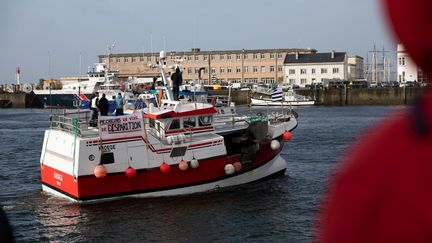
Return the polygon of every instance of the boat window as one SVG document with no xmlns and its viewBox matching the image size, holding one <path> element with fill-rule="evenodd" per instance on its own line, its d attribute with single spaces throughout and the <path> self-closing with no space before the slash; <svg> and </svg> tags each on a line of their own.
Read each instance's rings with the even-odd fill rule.
<svg viewBox="0 0 432 243">
<path fill-rule="evenodd" d="M 184 117 L 183 123 L 185 128 L 194 127 L 196 126 L 196 117 L 186 117 L 185 119 Z"/>
<path fill-rule="evenodd" d="M 207 126 L 211 125 L 212 121 L 212 116 L 210 115 L 206 116 L 200 116 L 199 119 L 199 126 Z"/>
<path fill-rule="evenodd" d="M 149 119 L 149 127 L 151 128 L 155 128 L 155 120 L 153 119 Z"/>
<path fill-rule="evenodd" d="M 159 134 L 160 134 L 161 130 L 161 123 L 160 122 L 156 122 L 156 129 Z"/>
<path fill-rule="evenodd" d="M 178 119 L 173 119 L 171 122 L 169 129 L 170 130 L 180 129 L 180 120 Z"/>
</svg>

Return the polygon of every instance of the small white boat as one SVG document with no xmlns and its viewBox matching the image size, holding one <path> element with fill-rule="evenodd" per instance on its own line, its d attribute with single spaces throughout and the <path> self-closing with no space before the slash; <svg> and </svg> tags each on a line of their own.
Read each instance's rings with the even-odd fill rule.
<svg viewBox="0 0 432 243">
<path fill-rule="evenodd" d="M 310 106 L 315 104 L 315 101 L 308 98 L 308 97 L 296 94 L 295 93 L 295 92 L 291 89 L 286 92 L 283 93 L 283 99 L 280 99 L 280 101 L 276 101 L 270 97 L 268 98 L 264 98 L 262 94 L 259 99 L 255 98 L 251 98 L 251 105 L 254 106 Z"/>
</svg>

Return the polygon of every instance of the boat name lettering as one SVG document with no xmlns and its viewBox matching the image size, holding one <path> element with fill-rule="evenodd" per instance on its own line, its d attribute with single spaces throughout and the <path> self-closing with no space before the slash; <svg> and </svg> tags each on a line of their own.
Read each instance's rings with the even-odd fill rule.
<svg viewBox="0 0 432 243">
<path fill-rule="evenodd" d="M 105 152 L 109 152 L 116 149 L 115 145 L 113 144 L 111 145 L 103 145 L 102 147 L 102 151 Z"/>
<path fill-rule="evenodd" d="M 55 172 L 53 174 L 55 179 L 59 181 L 62 181 L 63 183 L 63 176 L 62 175 Z"/>
<path fill-rule="evenodd" d="M 126 122 L 128 123 L 114 124 L 108 124 L 107 127 L 107 132 L 111 134 L 114 133 L 119 133 L 135 131 L 140 131 L 141 129 L 141 122 Z"/>
</svg>

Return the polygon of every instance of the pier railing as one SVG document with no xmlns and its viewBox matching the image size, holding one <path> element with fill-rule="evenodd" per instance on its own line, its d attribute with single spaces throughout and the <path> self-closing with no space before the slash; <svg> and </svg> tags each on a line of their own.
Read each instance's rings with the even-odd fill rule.
<svg viewBox="0 0 432 243">
<path fill-rule="evenodd" d="M 91 114 L 89 110 L 83 111 L 72 111 L 64 110 L 64 112 L 51 115 L 50 120 L 51 121 L 50 128 L 60 130 L 71 133 L 75 134 L 80 137 L 94 136 L 98 133 L 98 129 L 90 126 Z"/>
</svg>

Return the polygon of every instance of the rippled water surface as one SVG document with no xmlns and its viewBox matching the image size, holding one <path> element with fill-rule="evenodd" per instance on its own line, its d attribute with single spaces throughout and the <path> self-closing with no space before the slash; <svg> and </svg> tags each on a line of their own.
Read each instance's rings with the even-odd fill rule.
<svg viewBox="0 0 432 243">
<path fill-rule="evenodd" d="M 29 109 L 0 109 L 0 202 L 12 225 L 17 242 L 36 241 L 79 242 L 184 241 L 198 242 L 207 241 L 263 241 L 310 242 L 313 234 L 313 227 L 316 210 L 327 181 L 332 169 L 349 144 L 364 130 L 395 110 L 403 108 L 393 107 L 306 107 L 297 109 L 299 116 L 299 126 L 294 132 L 294 137 L 284 148 L 282 155 L 288 163 L 286 175 L 273 179 L 216 192 L 189 196 L 146 199 L 137 198 L 89 204 L 74 204 L 41 192 L 39 169 L 39 160 L 43 139 L 43 132 L 48 126 L 49 110 Z M 248 107 L 238 109 L 244 114 L 249 112 Z M 254 109 L 253 113 L 267 111 Z"/>
</svg>

